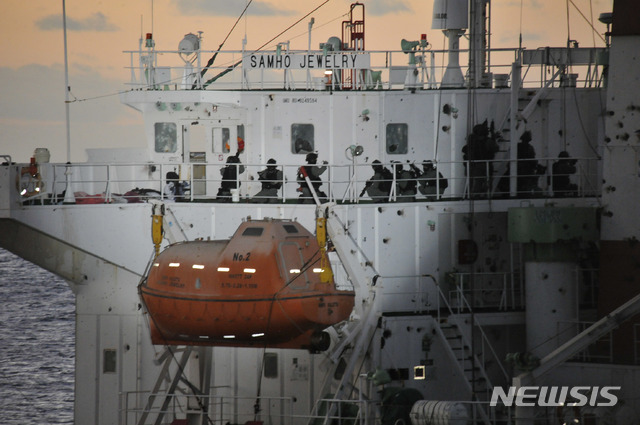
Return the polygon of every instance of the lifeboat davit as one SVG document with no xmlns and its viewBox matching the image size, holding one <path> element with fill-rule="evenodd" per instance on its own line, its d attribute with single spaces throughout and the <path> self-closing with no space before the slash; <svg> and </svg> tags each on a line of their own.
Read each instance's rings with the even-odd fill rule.
<svg viewBox="0 0 640 425">
<path fill-rule="evenodd" d="M 326 350 L 330 342 L 328 334 L 323 330 L 348 318 L 354 305 L 354 291 L 337 289 L 331 273 L 327 273 L 328 261 L 320 261 L 323 257 L 317 239 L 298 222 L 286 220 L 267 219 L 244 221 L 230 240 L 182 242 L 169 246 L 155 258 L 147 276 L 140 285 L 139 291 L 150 317 L 151 336 L 153 344 L 300 348 L 316 351 Z"/>
</svg>

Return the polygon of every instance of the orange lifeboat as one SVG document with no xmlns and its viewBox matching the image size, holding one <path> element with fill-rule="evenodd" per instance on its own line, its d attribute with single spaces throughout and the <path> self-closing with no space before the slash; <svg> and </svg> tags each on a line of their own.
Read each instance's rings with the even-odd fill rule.
<svg viewBox="0 0 640 425">
<path fill-rule="evenodd" d="M 332 277 L 321 279 L 323 268 L 329 267 L 328 263 L 320 266 L 322 255 L 318 242 L 312 234 L 297 222 L 284 220 L 264 219 L 243 222 L 229 241 L 197 241 L 172 244 L 156 257 L 147 276 L 140 285 L 139 291 L 150 317 L 151 335 L 153 344 L 302 348 L 315 351 L 327 350 L 330 336 L 321 330 L 348 318 L 354 305 L 354 291 L 337 290 Z"/>
</svg>

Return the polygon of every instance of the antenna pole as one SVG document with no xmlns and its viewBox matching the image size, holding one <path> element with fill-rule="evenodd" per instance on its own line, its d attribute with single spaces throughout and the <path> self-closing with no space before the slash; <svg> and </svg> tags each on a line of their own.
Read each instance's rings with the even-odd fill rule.
<svg viewBox="0 0 640 425">
<path fill-rule="evenodd" d="M 65 102 L 66 124 L 67 153 L 67 163 L 71 163 L 71 151 L 70 128 L 70 119 L 69 98 L 70 86 L 69 88 L 68 67 L 67 35 L 66 16 L 66 4 L 65 0 L 62 0 L 63 14 L 63 24 L 64 46 L 64 53 L 65 75 Z"/>
</svg>

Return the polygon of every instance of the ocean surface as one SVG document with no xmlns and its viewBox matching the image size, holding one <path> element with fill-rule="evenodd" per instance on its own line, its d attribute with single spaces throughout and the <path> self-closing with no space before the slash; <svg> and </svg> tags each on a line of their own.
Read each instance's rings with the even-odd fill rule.
<svg viewBox="0 0 640 425">
<path fill-rule="evenodd" d="M 74 395 L 75 309 L 73 292 L 64 280 L 0 248 L 0 424 L 72 424 Z"/>
</svg>

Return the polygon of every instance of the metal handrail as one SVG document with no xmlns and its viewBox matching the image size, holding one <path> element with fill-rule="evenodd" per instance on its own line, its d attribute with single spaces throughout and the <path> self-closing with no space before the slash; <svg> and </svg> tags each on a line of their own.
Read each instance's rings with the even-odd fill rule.
<svg viewBox="0 0 640 425">
<path fill-rule="evenodd" d="M 509 375 L 504 367 L 500 358 L 495 351 L 492 346 L 481 325 L 474 315 L 474 323 L 480 331 L 484 343 L 485 341 L 489 348 L 499 367 L 505 379 L 507 380 L 509 379 Z M 437 281 L 434 277 L 430 275 L 425 275 L 432 279 L 439 292 L 440 296 L 438 299 L 438 307 L 437 312 L 438 323 L 440 323 L 441 316 L 440 315 L 440 299 L 442 299 L 450 315 L 455 315 L 454 311 L 451 306 L 448 302 L 445 295 Z M 466 304 L 469 311 L 472 311 L 471 307 L 468 303 L 466 299 L 462 293 L 461 296 L 461 300 Z"/>
<path fill-rule="evenodd" d="M 191 190 L 186 199 L 190 201 L 203 200 L 212 200 L 215 196 L 211 189 L 218 186 L 222 180 L 217 171 L 228 164 L 176 163 L 106 163 L 50 164 L 40 164 L 39 167 L 48 167 L 51 171 L 46 174 L 45 191 L 50 194 L 54 203 L 63 190 L 67 189 L 67 172 L 72 171 L 72 190 L 86 192 L 85 198 L 96 198 L 99 203 L 125 202 L 128 200 L 117 195 L 118 188 L 127 187 L 120 193 L 125 193 L 135 188 L 140 188 L 155 191 L 155 195 L 140 195 L 141 199 L 152 198 L 163 199 L 164 175 L 167 170 L 182 169 L 184 181 L 188 182 Z M 436 164 L 437 174 L 433 177 L 438 185 L 443 185 L 445 178 L 449 184 L 442 194 L 423 195 L 417 189 L 415 199 L 430 201 L 451 199 L 455 200 L 468 198 L 470 177 L 465 175 L 463 165 L 469 165 L 470 161 L 441 161 Z M 327 171 L 322 177 L 329 177 L 321 183 L 331 202 L 345 199 L 344 194 L 353 184 L 359 192 L 366 184 L 371 175 L 370 164 L 354 164 L 359 169 L 364 167 L 363 171 L 352 173 L 353 164 L 327 164 Z M 299 199 L 297 171 L 302 164 L 293 164 L 287 163 L 276 166 L 283 172 L 282 185 L 273 201 L 280 203 Z M 245 172 L 236 178 L 242 200 L 249 200 L 255 195 L 254 191 L 260 184 L 256 177 L 258 171 L 263 170 L 266 164 L 244 163 Z M 539 193 L 533 194 L 527 192 L 515 195 L 547 197 L 553 196 L 544 176 L 539 176 L 542 189 Z M 474 198 L 492 198 L 508 199 L 510 194 L 495 192 L 487 188 L 486 192 L 472 194 Z M 580 167 L 577 174 L 572 177 L 583 184 L 594 180 L 595 175 L 587 175 L 589 167 Z M 206 175 L 205 179 L 194 179 L 193 166 L 205 167 Z M 578 192 L 569 195 L 582 197 L 591 196 L 598 196 L 598 192 L 588 192 L 579 187 Z M 207 188 L 202 195 L 195 193 L 194 188 L 197 184 Z M 391 181 L 392 188 L 403 181 L 394 174 Z M 369 197 L 356 198 L 354 203 L 370 202 Z M 581 158 L 582 162 L 597 162 L 598 158 Z M 39 193 L 36 198 L 22 197 L 23 202 L 43 197 Z M 27 164 L 14 165 L 15 172 L 20 173 L 20 168 Z M 132 177 L 118 178 L 118 172 Z M 153 168 L 157 171 L 150 173 L 141 170 Z M 399 200 L 392 192 L 390 200 Z M 384 166 L 391 168 L 394 163 L 388 162 Z M 419 184 L 421 179 L 413 177 L 409 180 L 416 180 Z M 539 161 L 552 161 L 551 157 Z M 505 160 L 494 160 L 494 164 Z M 499 179 L 494 174 L 491 179 Z M 87 175 L 92 177 L 81 177 Z"/>
<path fill-rule="evenodd" d="M 129 84 L 136 89 L 177 90 L 195 85 L 200 88 L 204 87 L 199 77 L 203 71 L 208 71 L 208 78 L 223 73 L 229 73 L 215 82 L 216 89 L 255 89 L 302 88 L 314 90 L 371 89 L 383 90 L 404 89 L 404 72 L 415 67 L 419 72 L 418 88 L 431 89 L 437 88 L 447 67 L 446 60 L 449 50 L 415 50 L 416 64 L 410 64 L 406 54 L 403 50 L 340 51 L 332 53 L 357 54 L 369 54 L 371 59 L 369 69 L 359 69 L 359 81 L 326 80 L 324 67 L 312 69 L 292 69 L 288 68 L 268 69 L 251 69 L 242 67 L 242 59 L 253 54 L 269 54 L 281 57 L 292 55 L 301 55 L 324 56 L 323 50 L 286 50 L 279 52 L 255 52 L 244 50 L 223 50 L 218 52 L 211 50 L 199 50 L 194 53 L 199 60 L 194 62 L 192 67 L 186 68 L 177 50 L 161 50 L 145 49 L 124 51 L 130 56 L 130 65 L 124 68 L 130 71 L 131 77 Z M 528 50 L 515 48 L 492 48 L 488 54 L 499 57 L 500 65 L 492 59 L 488 75 L 509 75 L 513 61 Z M 595 62 L 595 55 L 592 63 L 576 64 L 572 65 L 572 74 L 581 70 L 582 78 L 578 81 L 586 87 L 599 86 L 600 79 L 594 77 L 599 74 L 596 69 L 601 66 Z M 546 69 L 552 65 L 541 63 L 528 63 L 524 66 L 540 68 L 541 73 L 524 73 L 523 84 L 528 87 L 539 88 L 548 83 Z M 201 59 L 210 57 L 213 53 L 217 53 L 217 65 L 208 67 L 201 65 Z M 165 80 L 157 81 L 152 75 L 155 70 L 162 70 L 170 75 L 164 75 Z M 160 55 L 169 64 L 165 66 L 158 66 L 157 59 Z M 461 49 L 457 52 L 464 57 L 469 54 L 469 49 Z M 189 82 L 183 80 L 187 68 L 190 75 Z M 461 70 L 464 76 L 467 67 L 463 64 Z M 391 75 L 400 71 L 400 79 Z M 562 83 L 559 78 L 554 84 L 559 87 Z M 494 86 L 493 82 L 486 82 L 489 87 Z M 259 75 L 255 80 L 248 76 Z"/>
</svg>

